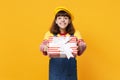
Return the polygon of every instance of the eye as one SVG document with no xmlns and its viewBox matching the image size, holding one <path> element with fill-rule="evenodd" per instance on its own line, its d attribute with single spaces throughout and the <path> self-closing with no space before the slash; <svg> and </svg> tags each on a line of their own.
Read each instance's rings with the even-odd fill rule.
<svg viewBox="0 0 120 80">
<path fill-rule="evenodd" d="M 64 17 L 64 19 L 70 19 L 68 17 Z"/>
<path fill-rule="evenodd" d="M 61 17 L 58 17 L 58 19 L 61 19 Z"/>
<path fill-rule="evenodd" d="M 61 19 L 63 17 L 59 16 L 58 15 L 57 19 Z"/>
</svg>

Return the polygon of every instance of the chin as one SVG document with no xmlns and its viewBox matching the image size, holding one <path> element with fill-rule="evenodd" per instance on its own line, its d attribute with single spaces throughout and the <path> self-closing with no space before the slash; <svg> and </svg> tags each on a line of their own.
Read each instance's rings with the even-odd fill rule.
<svg viewBox="0 0 120 80">
<path fill-rule="evenodd" d="M 65 29 L 67 27 L 61 28 L 60 26 L 61 29 Z"/>
<path fill-rule="evenodd" d="M 59 27 L 62 29 L 63 29 L 67 28 L 64 26 Z"/>
</svg>

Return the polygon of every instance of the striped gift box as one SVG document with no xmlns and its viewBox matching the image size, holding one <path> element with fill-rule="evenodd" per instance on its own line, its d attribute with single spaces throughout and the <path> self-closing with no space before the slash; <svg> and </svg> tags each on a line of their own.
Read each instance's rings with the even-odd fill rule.
<svg viewBox="0 0 120 80">
<path fill-rule="evenodd" d="M 55 44 L 52 44 L 51 46 L 52 40 L 53 42 L 53 37 L 49 37 L 48 51 L 47 51 L 49 56 L 52 57 L 66 57 L 66 55 L 64 54 L 59 50 L 60 46 Z M 77 49 L 78 47 L 76 41 L 77 41 L 76 37 L 71 37 L 70 41 L 66 44 L 68 44 L 72 46 L 70 47 L 73 51 L 73 54 L 72 52 L 73 56 L 76 56 L 78 51 Z M 58 37 L 57 37 L 55 38 L 60 38 Z"/>
</svg>

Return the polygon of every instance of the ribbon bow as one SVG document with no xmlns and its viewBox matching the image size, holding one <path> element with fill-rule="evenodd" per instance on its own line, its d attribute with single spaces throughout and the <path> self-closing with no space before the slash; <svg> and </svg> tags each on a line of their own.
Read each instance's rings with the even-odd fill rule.
<svg viewBox="0 0 120 80">
<path fill-rule="evenodd" d="M 70 48 L 72 45 L 68 43 L 71 39 L 69 36 L 67 37 L 53 37 L 53 39 L 52 44 L 55 45 L 59 45 L 60 54 L 65 54 L 69 60 L 70 57 L 74 57 L 72 53 L 74 51 Z"/>
</svg>

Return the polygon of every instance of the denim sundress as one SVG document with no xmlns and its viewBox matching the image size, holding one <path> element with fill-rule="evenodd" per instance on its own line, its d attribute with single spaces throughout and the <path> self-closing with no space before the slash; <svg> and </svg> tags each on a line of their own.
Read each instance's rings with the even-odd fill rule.
<svg viewBox="0 0 120 80">
<path fill-rule="evenodd" d="M 63 58 L 51 58 L 49 62 L 49 80 L 77 80 L 77 68 L 76 61 L 77 63 L 76 58 L 69 58 L 71 59 Z"/>
</svg>

